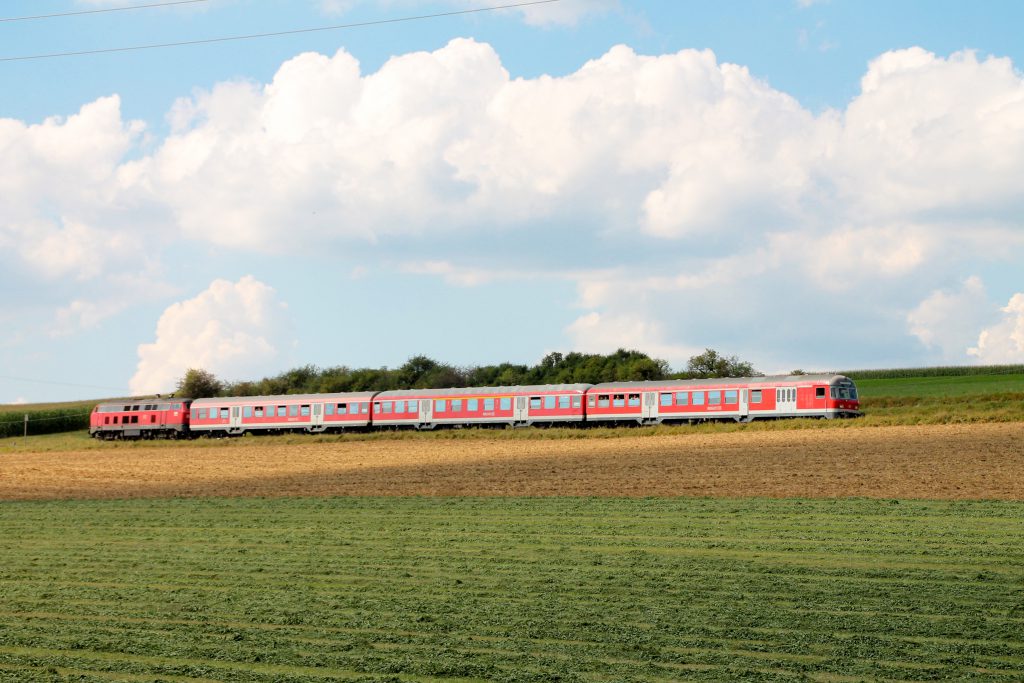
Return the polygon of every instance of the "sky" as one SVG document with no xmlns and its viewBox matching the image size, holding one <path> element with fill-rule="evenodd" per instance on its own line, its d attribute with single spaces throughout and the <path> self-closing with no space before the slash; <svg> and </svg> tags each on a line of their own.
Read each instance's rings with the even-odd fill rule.
<svg viewBox="0 0 1024 683">
<path fill-rule="evenodd" d="M 1024 362 L 1024 41 L 1024 4 L 1012 2 L 790 0 L 712 3 L 665 0 L 567 0 L 475 13 L 513 0 L 212 0 L 130 9 L 162 0 L 6 0 L 0 17 L 0 404 L 170 392 L 188 367 L 203 367 L 225 380 L 254 379 L 303 365 L 394 368 L 418 353 L 459 366 L 512 362 L 534 364 L 549 352 L 639 350 L 679 367 L 707 347 L 742 358 L 764 372 Z M 26 57 L 345 26 L 255 39 L 33 59 Z"/>
</svg>

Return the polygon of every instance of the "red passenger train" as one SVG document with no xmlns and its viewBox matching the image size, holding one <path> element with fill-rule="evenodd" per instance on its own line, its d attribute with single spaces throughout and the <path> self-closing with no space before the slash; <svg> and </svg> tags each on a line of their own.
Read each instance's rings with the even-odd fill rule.
<svg viewBox="0 0 1024 683">
<path fill-rule="evenodd" d="M 829 419 L 861 416 L 859 396 L 854 381 L 840 375 L 798 375 L 786 376 L 693 380 L 438 389 L 218 398 L 130 403 L 107 403 L 97 406 L 91 417 L 90 433 L 97 438 L 151 438 L 155 436 L 236 435 L 295 431 L 317 433 L 376 428 L 409 428 L 427 430 L 442 427 L 515 427 L 563 425 L 691 423 L 716 420 L 747 422 L 757 419 L 812 417 Z"/>
</svg>

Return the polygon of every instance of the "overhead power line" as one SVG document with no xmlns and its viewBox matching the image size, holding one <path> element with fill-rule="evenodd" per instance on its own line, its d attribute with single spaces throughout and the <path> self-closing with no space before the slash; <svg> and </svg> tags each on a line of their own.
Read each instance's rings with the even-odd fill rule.
<svg viewBox="0 0 1024 683">
<path fill-rule="evenodd" d="M 561 0 L 529 0 L 531 1 L 464 10 L 459 10 L 421 15 L 326 26 L 233 36 L 154 44 L 109 48 L 9 57 L 0 57 L 0 62 L 23 61 L 99 54 L 207 44 L 257 39 L 290 35 L 348 29 L 470 14 L 554 3 Z"/>
<path fill-rule="evenodd" d="M 44 380 L 21 377 L 14 376 L 0 375 L 0 379 L 23 382 L 61 386 L 98 389 L 122 392 L 126 391 L 124 387 L 116 388 L 105 386 L 86 384 L 80 384 L 65 382 Z"/>
<path fill-rule="evenodd" d="M 0 18 L 0 23 L 46 19 L 62 17 L 95 14 L 150 8 L 166 7 L 169 6 L 200 3 L 209 1 L 207 0 L 172 0 L 172 1 L 128 6 L 57 13 L 39 15 L 4 18 Z"/>
</svg>

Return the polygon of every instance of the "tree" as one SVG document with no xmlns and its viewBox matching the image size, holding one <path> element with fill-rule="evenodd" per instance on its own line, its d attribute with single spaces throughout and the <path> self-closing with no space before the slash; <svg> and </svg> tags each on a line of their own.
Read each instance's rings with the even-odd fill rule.
<svg viewBox="0 0 1024 683">
<path fill-rule="evenodd" d="M 195 368 L 190 368 L 178 383 L 176 393 L 177 397 L 197 399 L 214 397 L 221 393 L 224 387 L 223 383 L 207 370 Z"/>
<path fill-rule="evenodd" d="M 735 355 L 727 357 L 720 354 L 713 349 L 706 348 L 704 353 L 693 356 L 688 361 L 686 374 L 692 378 L 750 377 L 760 375 L 749 362 L 740 361 Z"/>
</svg>

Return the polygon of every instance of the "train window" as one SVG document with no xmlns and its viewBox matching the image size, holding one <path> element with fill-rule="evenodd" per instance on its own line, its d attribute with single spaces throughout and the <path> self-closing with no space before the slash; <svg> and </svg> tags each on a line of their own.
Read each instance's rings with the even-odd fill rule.
<svg viewBox="0 0 1024 683">
<path fill-rule="evenodd" d="M 688 392 L 676 392 L 676 406 L 687 406 L 689 403 L 689 396 Z"/>
<path fill-rule="evenodd" d="M 738 390 L 726 390 L 724 395 L 725 403 L 728 404 L 734 404 L 738 402 Z"/>
<path fill-rule="evenodd" d="M 107 415 L 104 419 L 104 424 L 110 424 L 110 417 L 108 416 Z"/>
<path fill-rule="evenodd" d="M 150 415 L 150 422 L 151 424 L 156 422 L 156 415 Z"/>
<path fill-rule="evenodd" d="M 451 412 L 461 412 L 463 408 L 463 399 L 451 399 Z"/>
<path fill-rule="evenodd" d="M 603 408 L 608 408 L 610 405 L 610 398 L 608 394 L 598 396 L 598 407 Z"/>
<path fill-rule="evenodd" d="M 485 411 L 493 411 L 495 407 L 495 398 L 484 398 L 483 401 Z"/>
<path fill-rule="evenodd" d="M 556 397 L 552 395 L 544 396 L 544 409 L 554 409 L 556 405 Z"/>
<path fill-rule="evenodd" d="M 293 417 L 298 416 L 298 412 L 299 408 L 298 404 L 293 404 L 288 406 L 287 405 L 288 412 L 288 416 Z"/>
<path fill-rule="evenodd" d="M 572 397 L 572 408 L 580 408 L 581 406 L 581 397 L 577 395 Z"/>
<path fill-rule="evenodd" d="M 201 408 L 198 412 L 198 419 L 204 420 L 207 419 L 207 409 L 203 408 Z"/>
<path fill-rule="evenodd" d="M 696 406 L 697 405 L 705 405 L 705 393 L 702 391 L 693 391 L 692 394 L 692 404 Z"/>
<path fill-rule="evenodd" d="M 287 406 L 279 406 L 281 405 L 277 406 L 277 416 L 280 417 L 286 417 L 287 415 Z"/>
<path fill-rule="evenodd" d="M 220 411 L 220 418 L 223 419 L 228 419 L 229 417 L 229 409 L 227 408 L 221 408 Z"/>
<path fill-rule="evenodd" d="M 512 406 L 512 402 L 511 397 L 503 397 L 499 399 L 499 405 L 501 410 L 511 410 Z"/>
<path fill-rule="evenodd" d="M 243 406 L 243 417 L 248 418 L 253 417 L 253 406 Z"/>
<path fill-rule="evenodd" d="M 139 417 L 138 415 L 135 415 L 131 416 L 131 421 L 134 425 L 139 423 Z"/>
<path fill-rule="evenodd" d="M 596 397 L 592 395 L 588 396 L 588 406 L 591 407 L 595 407 L 596 403 Z"/>
<path fill-rule="evenodd" d="M 673 397 L 671 393 L 661 393 L 659 398 L 661 407 L 669 407 L 673 405 Z"/>
<path fill-rule="evenodd" d="M 264 417 L 264 410 L 263 406 L 257 406 L 253 408 L 254 417 L 260 418 Z"/>
<path fill-rule="evenodd" d="M 328 404 L 324 404 L 324 415 L 334 415 L 335 411 L 335 404 L 326 403 Z"/>
<path fill-rule="evenodd" d="M 115 424 L 115 425 L 119 423 L 119 416 L 115 416 L 117 415 L 113 416 L 113 424 Z"/>
<path fill-rule="evenodd" d="M 825 388 L 823 387 L 816 387 L 815 392 L 815 398 L 825 398 Z"/>
<path fill-rule="evenodd" d="M 566 395 L 562 395 L 558 397 L 558 407 L 561 409 L 570 408 L 570 396 Z"/>
<path fill-rule="evenodd" d="M 628 394 L 628 405 L 631 407 L 640 407 L 640 394 Z"/>
<path fill-rule="evenodd" d="M 125 405 L 127 406 L 124 406 L 123 412 L 130 412 L 131 410 L 131 406 L 129 405 Z"/>
<path fill-rule="evenodd" d="M 721 391 L 717 390 L 713 390 L 708 392 L 708 405 L 721 405 Z"/>
<path fill-rule="evenodd" d="M 542 401 L 541 397 L 530 397 L 530 409 L 538 409 L 542 406 Z"/>
<path fill-rule="evenodd" d="M 392 413 L 393 407 L 393 403 L 389 401 L 386 401 L 381 403 L 383 413 Z"/>
<path fill-rule="evenodd" d="M 615 394 L 612 399 L 613 407 L 625 407 L 625 394 Z"/>
<path fill-rule="evenodd" d="M 310 405 L 301 405 L 300 408 L 300 412 L 301 416 L 309 416 L 310 414 Z"/>
<path fill-rule="evenodd" d="M 759 390 L 751 390 L 750 395 L 750 403 L 760 403 L 762 400 L 762 390 L 758 389 Z"/>
<path fill-rule="evenodd" d="M 446 408 L 446 400 L 435 400 L 435 404 L 434 411 L 436 413 L 445 412 Z"/>
<path fill-rule="evenodd" d="M 348 413 L 348 405 L 345 403 L 340 403 L 336 405 L 337 409 L 337 415 L 344 415 Z"/>
<path fill-rule="evenodd" d="M 467 400 L 467 410 L 472 412 L 479 411 L 479 400 L 474 398 Z"/>
</svg>

